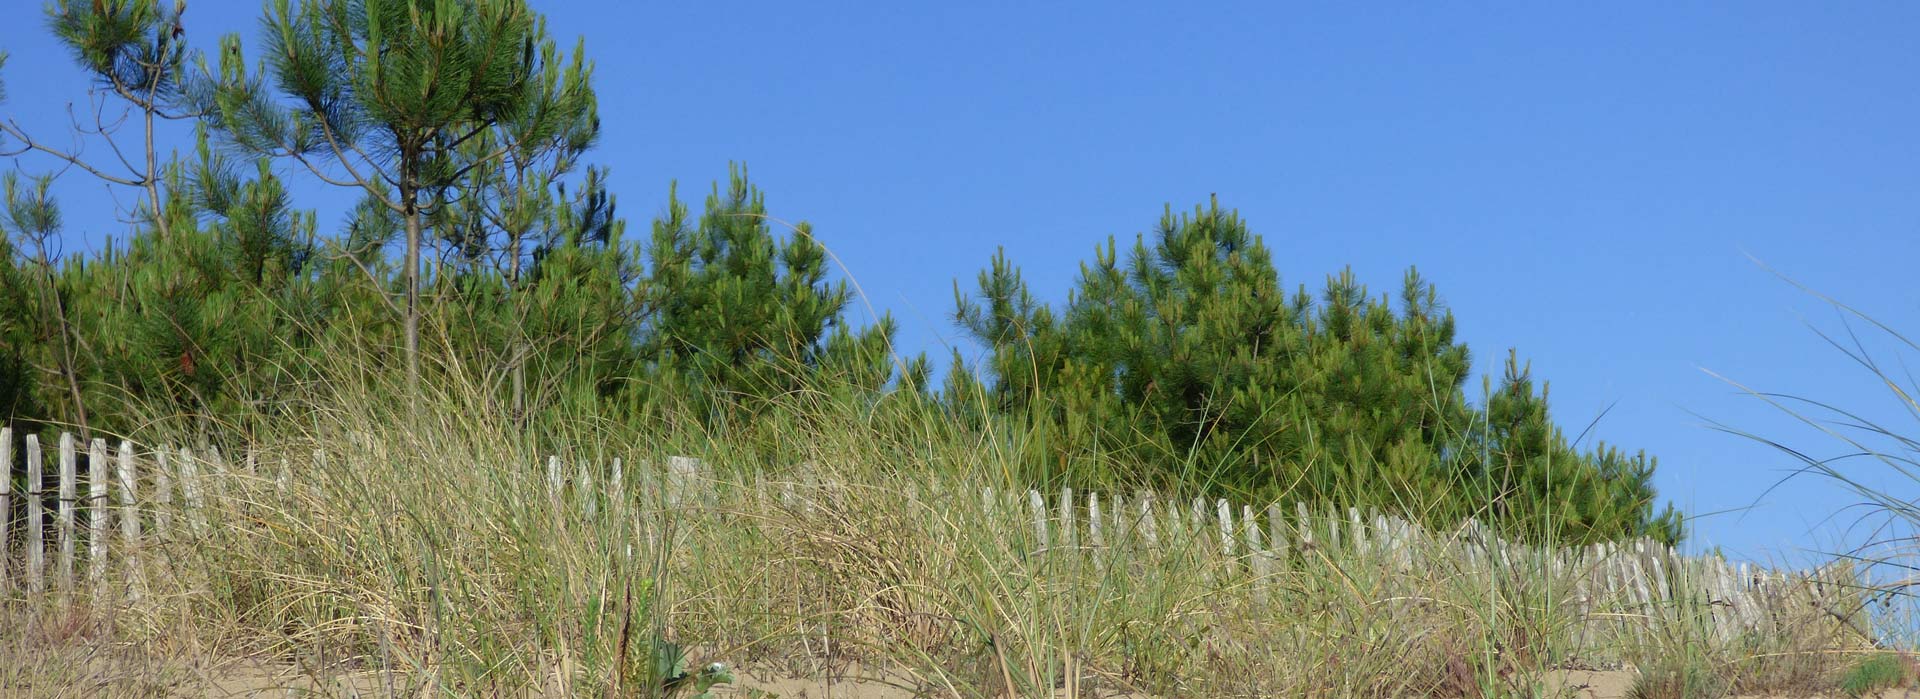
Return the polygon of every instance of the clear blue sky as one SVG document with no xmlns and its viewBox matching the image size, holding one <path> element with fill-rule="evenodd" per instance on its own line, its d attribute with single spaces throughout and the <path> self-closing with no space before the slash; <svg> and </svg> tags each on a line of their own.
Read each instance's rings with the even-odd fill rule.
<svg viewBox="0 0 1920 699">
<path fill-rule="evenodd" d="M 1242 213 L 1273 249 L 1285 284 L 1318 284 L 1346 264 L 1377 292 L 1393 290 L 1406 266 L 1418 265 L 1450 304 L 1484 374 L 1515 346 L 1551 387 L 1556 416 L 1575 430 L 1612 405 L 1595 435 L 1660 457 L 1660 492 L 1694 514 L 1749 506 L 1793 464 L 1771 450 L 1707 430 L 1698 414 L 1780 437 L 1824 455 L 1837 446 L 1802 432 L 1701 370 L 1862 408 L 1919 431 L 1873 383 L 1802 324 L 1840 330 L 1829 310 L 1753 265 L 1747 254 L 1901 327 L 1920 332 L 1912 270 L 1920 254 L 1920 49 L 1912 42 L 1920 5 L 1887 3 L 1545 4 L 1467 9 L 1408 4 L 1362 12 L 1277 3 L 1175 9 L 1164 3 L 820 6 L 808 3 L 538 2 L 564 46 L 583 35 L 597 73 L 605 135 L 592 160 L 612 167 L 623 211 L 641 232 L 676 178 L 696 196 L 734 160 L 747 161 L 777 216 L 809 220 L 877 305 L 899 318 L 902 348 L 945 355 L 953 279 L 968 282 L 1002 244 L 1044 297 L 1058 302 L 1097 242 L 1150 229 L 1166 202 L 1185 209 L 1215 194 Z M 1809 479 L 1771 493 L 1749 512 L 1697 518 L 1693 541 L 1760 558 L 1845 542 L 1848 495 Z M 7 111 L 44 134 L 60 127 L 64 103 L 84 96 L 76 70 L 51 44 L 32 2 L 0 10 L 0 48 L 12 51 Z M 193 0 L 186 25 L 200 48 L 235 30 L 256 50 L 257 3 Z M 62 184 L 73 228 L 93 243 L 120 230 L 101 187 L 72 174 Z M 302 199 L 336 221 L 345 196 L 310 184 Z"/>
</svg>

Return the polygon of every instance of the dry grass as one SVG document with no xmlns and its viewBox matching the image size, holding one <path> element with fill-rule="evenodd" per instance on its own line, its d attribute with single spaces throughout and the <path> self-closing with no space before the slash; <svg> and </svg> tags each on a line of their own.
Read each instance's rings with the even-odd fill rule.
<svg viewBox="0 0 1920 699">
<path fill-rule="evenodd" d="M 720 660 L 819 678 L 856 668 L 927 697 L 1141 696 L 1474 697 L 1542 695 L 1548 668 L 1619 660 L 1655 668 L 1663 658 L 1695 657 L 1744 692 L 1811 686 L 1829 674 L 1831 650 L 1857 646 L 1814 610 L 1730 640 L 1697 633 L 1704 606 L 1674 606 L 1587 624 L 1570 592 L 1578 572 L 1524 559 L 1495 573 L 1467 564 L 1440 541 L 1419 558 L 1346 549 L 1298 550 L 1261 579 L 1246 559 L 1223 555 L 1205 532 L 1160 522 L 1156 547 L 1039 549 L 1022 501 L 989 507 L 980 492 L 1014 490 L 1018 449 L 984 436 L 857 410 L 819 397 L 798 397 L 748 434 L 716 436 L 669 421 L 648 432 L 576 416 L 561 431 L 513 430 L 502 411 L 456 383 L 416 408 L 381 400 L 379 392 L 328 395 L 257 441 L 263 473 L 210 476 L 204 527 L 178 520 L 172 541 L 148 552 L 142 598 L 107 628 L 75 620 L 4 640 L 14 663 L 0 662 L 0 687 L 89 686 L 135 696 L 196 681 L 191 665 L 138 658 L 228 658 L 273 667 L 286 683 L 339 688 L 348 680 L 379 695 L 660 696 L 657 645 L 669 639 L 690 647 L 689 666 Z M 708 480 L 684 492 L 668 485 L 662 467 L 670 453 L 703 457 Z M 564 491 L 551 498 L 543 454 L 563 454 Z M 614 455 L 627 459 L 619 490 L 609 486 Z M 274 481 L 283 460 L 292 476 L 285 491 Z"/>
</svg>

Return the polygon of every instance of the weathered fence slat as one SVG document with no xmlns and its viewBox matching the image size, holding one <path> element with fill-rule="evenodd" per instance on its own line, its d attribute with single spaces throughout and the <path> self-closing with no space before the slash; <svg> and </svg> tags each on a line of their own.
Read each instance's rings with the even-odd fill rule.
<svg viewBox="0 0 1920 699">
<path fill-rule="evenodd" d="M 205 517 L 203 485 L 201 481 L 199 465 L 190 450 L 183 448 L 179 452 L 179 466 L 180 486 L 186 509 L 186 514 L 196 536 L 204 535 L 207 524 Z"/>
<path fill-rule="evenodd" d="M 1187 521 L 1182 528 L 1193 537 L 1192 544 L 1198 546 L 1204 540 L 1207 530 L 1207 507 L 1203 498 L 1196 497 L 1190 501 L 1187 513 Z"/>
<path fill-rule="evenodd" d="M 1233 515 L 1231 507 L 1225 499 L 1216 499 L 1215 515 L 1219 526 L 1220 549 L 1223 557 L 1231 561 L 1235 556 L 1235 546 L 1237 538 L 1233 521 Z"/>
<path fill-rule="evenodd" d="M 10 585 L 8 566 L 11 556 L 7 555 L 6 542 L 10 541 L 9 532 L 11 521 L 11 481 L 13 458 L 13 435 L 11 427 L 0 427 L 0 593 L 4 593 Z"/>
<path fill-rule="evenodd" d="M 1058 507 L 1059 511 L 1059 530 L 1058 539 L 1060 546 L 1068 550 L 1078 549 L 1076 515 L 1071 487 L 1063 487 L 1060 492 Z"/>
<path fill-rule="evenodd" d="M 699 477 L 700 463 L 698 459 L 681 456 L 673 456 L 668 459 L 667 485 L 668 503 L 670 507 L 678 507 L 687 497 Z"/>
<path fill-rule="evenodd" d="M 1154 498 L 1150 493 L 1142 492 L 1137 494 L 1135 498 L 1139 512 L 1138 522 L 1135 526 L 1139 532 L 1141 539 L 1149 546 L 1157 545 L 1158 541 L 1157 525 L 1154 510 Z"/>
<path fill-rule="evenodd" d="M 29 434 L 26 438 L 27 512 L 27 584 L 30 591 L 38 593 L 44 590 L 45 580 L 44 501 L 44 464 L 42 451 L 38 436 Z"/>
<path fill-rule="evenodd" d="M 1268 574 L 1268 552 L 1261 539 L 1261 531 L 1252 507 L 1243 505 L 1241 509 L 1241 534 L 1247 553 L 1248 567 L 1255 580 L 1257 585 L 1264 582 Z"/>
<path fill-rule="evenodd" d="M 156 452 L 156 468 L 154 473 L 156 509 L 154 514 L 155 534 L 160 540 L 165 541 L 169 538 L 172 513 L 173 493 L 170 470 L 169 449 L 164 447 Z"/>
<path fill-rule="evenodd" d="M 1346 527 L 1351 549 L 1357 553 L 1364 553 L 1369 549 L 1368 535 L 1358 508 L 1349 506 L 1347 510 L 1347 516 Z"/>
<path fill-rule="evenodd" d="M 120 523 L 128 580 L 128 595 L 137 600 L 138 592 L 137 577 L 139 573 L 138 550 L 140 531 L 140 519 L 137 507 L 136 474 L 131 441 L 122 440 L 117 465 L 119 485 Z"/>
<path fill-rule="evenodd" d="M 77 458 L 74 436 L 70 433 L 62 433 L 59 442 L 59 485 L 57 510 L 58 551 L 57 568 L 59 589 L 63 592 L 71 591 L 74 579 L 75 529 L 75 510 L 77 503 Z"/>
<path fill-rule="evenodd" d="M 612 460 L 608 486 L 609 508 L 609 515 L 618 520 L 624 519 L 627 501 L 624 479 L 623 460 L 615 456 Z M 764 496 L 761 504 L 765 503 Z"/>
<path fill-rule="evenodd" d="M 1336 507 L 1332 502 L 1326 503 L 1324 519 L 1327 532 L 1326 545 L 1329 550 L 1335 551 L 1342 550 L 1343 542 L 1343 533 L 1341 529 L 1341 521 Z M 1351 540 L 1351 532 L 1346 532 L 1346 538 Z"/>
<path fill-rule="evenodd" d="M 1294 531 L 1300 544 L 1303 555 L 1315 547 L 1315 536 L 1310 523 L 1309 509 L 1306 503 L 1302 501 L 1295 501 Z"/>
<path fill-rule="evenodd" d="M 1286 556 L 1288 555 L 1290 543 L 1281 509 L 1278 503 L 1272 503 L 1267 506 L 1269 548 L 1271 556 L 1278 565 L 1285 565 Z"/>
<path fill-rule="evenodd" d="M 1088 526 L 1089 542 L 1095 553 L 1096 561 L 1101 561 L 1104 557 L 1102 552 L 1106 546 L 1103 528 L 1101 503 L 1098 493 L 1090 492 L 1088 496 Z"/>
<path fill-rule="evenodd" d="M 582 515 L 589 520 L 593 519 L 597 513 L 597 499 L 596 494 L 591 484 L 591 475 L 584 460 L 578 465 L 575 487 L 575 495 L 581 502 Z"/>
<path fill-rule="evenodd" d="M 1048 512 L 1042 496 L 1037 490 L 1027 490 L 1031 519 L 1036 541 L 1035 546 L 1037 551 L 1045 551 L 1048 547 L 1049 538 L 1048 533 Z"/>
<path fill-rule="evenodd" d="M 89 532 L 88 539 L 88 578 L 97 593 L 105 575 L 105 559 L 108 524 L 107 490 L 108 486 L 106 472 L 108 457 L 105 439 L 96 438 L 91 441 L 89 452 L 88 515 Z"/>
</svg>

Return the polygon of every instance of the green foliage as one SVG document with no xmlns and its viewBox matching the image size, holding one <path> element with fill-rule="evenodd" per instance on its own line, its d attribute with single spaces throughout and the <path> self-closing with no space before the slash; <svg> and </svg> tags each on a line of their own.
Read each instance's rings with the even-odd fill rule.
<svg viewBox="0 0 1920 699">
<path fill-rule="evenodd" d="M 1035 301 L 1017 269 L 1000 253 L 980 275 L 975 296 L 956 291 L 956 321 L 991 351 L 984 363 L 991 383 L 980 391 L 997 411 L 1025 416 L 1048 436 L 1035 457 L 1059 468 L 1046 476 L 1085 481 L 1116 459 L 1126 472 L 1145 473 L 1157 486 L 1400 509 L 1446 520 L 1478 515 L 1484 502 L 1502 522 L 1550 515 L 1555 535 L 1612 537 L 1648 533 L 1671 541 L 1679 535 L 1670 518 L 1651 520 L 1651 461 L 1604 448 L 1590 455 L 1576 452 L 1548 418 L 1545 398 L 1510 356 L 1507 374 L 1483 411 L 1469 407 L 1463 387 L 1470 368 L 1468 349 L 1454 340 L 1454 321 L 1432 286 L 1411 269 L 1403 280 L 1397 308 L 1385 298 L 1372 299 L 1348 270 L 1329 277 L 1317 300 L 1304 287 L 1284 293 L 1268 249 L 1237 215 L 1214 203 L 1177 217 L 1169 207 L 1152 236 L 1139 236 L 1124 262 L 1111 239 L 1082 270 L 1065 306 L 1059 311 Z M 964 366 L 948 383 L 950 399 L 963 404 L 975 390 Z"/>
<path fill-rule="evenodd" d="M 748 182 L 745 167 L 733 167 L 725 191 L 715 184 L 699 221 L 691 221 L 686 205 L 671 195 L 664 216 L 653 223 L 651 270 L 639 292 L 645 301 L 647 337 L 640 346 L 645 361 L 675 390 L 700 399 L 736 403 L 743 399 L 761 399 L 819 384 L 844 382 L 878 391 L 892 378 L 889 356 L 893 324 L 883 315 L 876 324 L 855 332 L 843 320 L 851 297 L 845 282 L 828 283 L 827 250 L 813 237 L 811 226 L 799 222 L 783 243 L 773 235 L 762 192 Z M 827 375 L 838 381 L 815 381 Z"/>
<path fill-rule="evenodd" d="M 67 375 L 67 334 L 61 330 L 51 272 L 49 247 L 59 230 L 58 206 L 47 196 L 48 178 L 37 178 L 24 189 L 16 173 L 8 173 L 0 181 L 5 210 L 0 218 L 0 351 L 0 408 L 4 414 L 40 418 L 50 413 L 43 401 L 58 383 L 55 379 Z"/>
<path fill-rule="evenodd" d="M 46 7 L 50 30 L 72 53 L 77 62 L 105 86 L 128 99 L 158 106 L 180 97 L 183 60 L 186 56 L 182 22 L 186 4 L 177 0 L 171 13 L 162 11 L 157 0 L 115 0 L 109 3 L 98 0 L 57 0 Z"/>
<path fill-rule="evenodd" d="M 1849 696 L 1860 697 L 1884 690 L 1902 686 L 1910 681 L 1912 671 L 1908 660 L 1900 655 L 1892 653 L 1878 653 L 1866 657 L 1846 669 L 1839 682 L 1839 688 Z"/>
<path fill-rule="evenodd" d="M 690 691 L 690 699 L 707 699 L 712 696 L 709 691 L 715 685 L 736 682 L 729 666 L 718 662 L 708 664 L 696 672 L 688 670 L 686 652 L 676 643 L 663 639 L 655 639 L 653 658 L 653 674 L 664 697 L 675 697 Z"/>
<path fill-rule="evenodd" d="M 578 44 L 569 59 L 560 55 L 541 18 L 521 0 L 304 0 L 275 0 L 265 16 L 266 64 L 249 72 L 238 36 L 224 39 L 219 69 L 199 95 L 208 118 L 234 145 L 258 154 L 295 160 L 325 182 L 362 189 L 371 206 L 383 205 L 396 215 L 406 237 L 401 269 L 404 343 L 409 382 L 418 385 L 423 247 L 436 238 L 454 257 L 458 269 L 473 270 L 491 253 L 492 229 L 500 229 L 509 241 L 510 277 L 518 278 L 522 237 L 543 215 L 553 185 L 598 135 L 597 101 L 590 84 L 592 70 Z"/>
<path fill-rule="evenodd" d="M 1701 663 L 1671 663 L 1639 671 L 1627 693 L 1628 699 L 1718 699 L 1726 694 L 1727 682 Z"/>
</svg>

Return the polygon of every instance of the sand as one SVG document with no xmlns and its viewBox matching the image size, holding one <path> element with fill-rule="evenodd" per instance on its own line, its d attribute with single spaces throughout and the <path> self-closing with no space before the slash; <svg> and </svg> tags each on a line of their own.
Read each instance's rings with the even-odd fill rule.
<svg viewBox="0 0 1920 699">
<path fill-rule="evenodd" d="M 748 668 L 736 673 L 738 682 L 715 687 L 713 693 L 717 697 L 751 699 L 914 699 L 918 696 L 944 697 L 953 695 L 945 690 L 919 696 L 912 689 L 910 680 L 903 677 L 842 678 L 829 681 L 770 670 Z M 1543 680 L 1548 696 L 1566 699 L 1625 699 L 1634 676 L 1631 670 L 1581 671 L 1551 671 Z M 289 685 L 311 690 L 311 685 L 295 681 L 289 672 L 260 666 L 226 668 L 215 686 L 200 694 L 180 694 L 175 696 L 246 697 L 282 697 Z M 355 677 L 350 686 L 335 686 L 334 696 L 386 696 L 378 677 Z M 1920 692 L 1905 690 L 1878 694 L 1882 699 L 1920 699 Z M 1144 695 L 1102 693 L 1098 699 L 1152 699 Z M 1725 699 L 1785 699 L 1778 697 L 1729 697 Z"/>
</svg>

